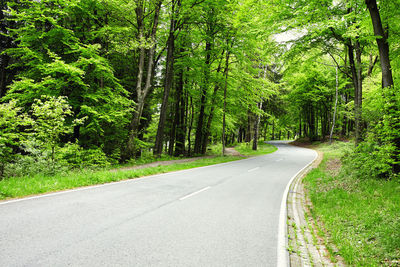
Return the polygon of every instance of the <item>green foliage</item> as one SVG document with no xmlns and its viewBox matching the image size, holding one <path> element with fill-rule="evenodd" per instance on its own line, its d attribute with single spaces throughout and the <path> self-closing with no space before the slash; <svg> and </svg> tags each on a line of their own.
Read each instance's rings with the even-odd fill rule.
<svg viewBox="0 0 400 267">
<path fill-rule="evenodd" d="M 91 32 L 84 34 L 85 28 L 76 28 L 76 23 L 81 23 L 81 18 L 89 15 L 90 9 L 80 9 L 81 3 L 88 5 L 89 0 L 57 1 L 53 0 L 39 1 L 27 1 L 23 0 L 10 6 L 9 19 L 21 26 L 11 30 L 10 36 L 16 40 L 17 47 L 8 49 L 6 53 L 16 59 L 12 67 L 20 70 L 5 99 L 18 99 L 19 104 L 27 110 L 38 99 L 43 95 L 52 96 L 66 96 L 76 119 L 87 117 L 84 124 L 76 128 L 75 138 L 79 137 L 80 144 L 85 147 L 102 146 L 107 153 L 112 154 L 120 148 L 121 140 L 126 131 L 124 128 L 129 121 L 128 114 L 131 102 L 127 97 L 127 92 L 115 77 L 113 69 L 105 58 L 100 55 L 101 44 L 89 41 L 95 33 Z"/>
<path fill-rule="evenodd" d="M 111 165 L 111 161 L 100 148 L 94 149 L 84 149 L 76 143 L 68 143 L 59 149 L 57 157 L 57 161 L 63 166 L 68 166 L 69 169 L 80 168 L 78 169 L 91 168 L 106 167 Z"/>
<path fill-rule="evenodd" d="M 235 149 L 240 153 L 243 155 L 248 156 L 254 156 L 272 153 L 276 151 L 277 149 L 276 147 L 270 144 L 266 144 L 265 142 L 260 141 L 258 144 L 258 148 L 256 151 L 252 150 L 252 144 L 250 143 L 242 143 L 236 146 Z"/>
<path fill-rule="evenodd" d="M 400 163 L 400 93 L 392 88 L 379 89 L 382 98 L 378 105 L 375 105 L 376 112 L 381 115 L 375 120 L 371 122 L 375 125 L 370 128 L 364 141 L 360 143 L 353 153 L 349 153 L 345 158 L 348 173 L 353 173 L 360 177 L 377 177 L 392 178 L 398 171 L 395 170 Z"/>
<path fill-rule="evenodd" d="M 61 136 L 72 132 L 74 126 L 83 123 L 83 119 L 73 121 L 73 123 L 69 125 L 66 124 L 66 117 L 73 114 L 66 97 L 52 97 L 42 96 L 43 101 L 37 98 L 32 106 L 32 112 L 34 120 L 33 127 L 34 133 L 34 137 L 38 142 L 43 151 L 50 150 L 50 160 L 53 172 L 55 171 L 55 157 L 60 139 Z"/>
<path fill-rule="evenodd" d="M 30 126 L 32 122 L 30 118 L 21 112 L 22 108 L 18 107 L 16 101 L 11 101 L 7 103 L 0 104 L 0 178 L 2 178 L 4 173 L 4 169 L 6 165 L 16 159 L 17 155 L 15 150 L 19 145 L 21 141 L 25 140 L 26 134 L 21 133 L 21 128 Z"/>
</svg>

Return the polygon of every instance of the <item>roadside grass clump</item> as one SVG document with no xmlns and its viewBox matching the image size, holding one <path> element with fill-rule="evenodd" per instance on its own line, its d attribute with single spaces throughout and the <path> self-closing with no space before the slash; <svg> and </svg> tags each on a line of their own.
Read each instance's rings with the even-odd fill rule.
<svg viewBox="0 0 400 267">
<path fill-rule="evenodd" d="M 234 147 L 240 154 L 247 156 L 254 156 L 266 154 L 271 153 L 276 151 L 277 149 L 276 147 L 270 144 L 268 144 L 262 141 L 259 141 L 257 150 L 252 150 L 252 143 L 241 143 Z"/>
<path fill-rule="evenodd" d="M 119 181 L 157 174 L 188 169 L 233 161 L 241 159 L 241 157 L 229 156 L 222 157 L 205 158 L 199 159 L 195 161 L 169 165 L 122 171 L 111 171 L 107 169 L 99 170 L 91 170 L 89 169 L 77 170 L 64 173 L 59 173 L 54 175 L 38 174 L 31 176 L 29 176 L 6 178 L 0 181 L 0 199 L 14 198 L 19 197 L 69 189 L 86 186 Z"/>
<path fill-rule="evenodd" d="M 327 233 L 325 237 L 332 244 L 336 246 L 341 257 L 343 257 L 346 263 L 353 266 L 398 266 L 400 262 L 400 218 L 400 181 L 396 179 L 388 180 L 364 175 L 360 177 L 359 172 L 350 173 L 348 165 L 342 166 L 339 159 L 353 148 L 355 144 L 338 142 L 330 146 L 326 144 L 321 144 L 316 148 L 324 152 L 324 158 L 319 167 L 311 171 L 303 180 L 312 203 L 311 213 L 315 220 L 321 222 Z M 327 247 L 331 252 L 335 249 Z M 363 167 L 369 169 L 368 164 Z"/>
</svg>

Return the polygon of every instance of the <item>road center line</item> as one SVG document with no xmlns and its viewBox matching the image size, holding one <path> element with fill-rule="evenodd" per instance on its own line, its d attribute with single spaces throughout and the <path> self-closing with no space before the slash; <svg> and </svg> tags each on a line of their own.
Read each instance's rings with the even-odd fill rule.
<svg viewBox="0 0 400 267">
<path fill-rule="evenodd" d="M 211 188 L 212 187 L 208 186 L 204 188 L 192 193 L 180 198 L 179 200 L 181 200 L 181 201 L 188 198 L 200 193 L 207 190 Z"/>
<path fill-rule="evenodd" d="M 248 170 L 248 172 L 251 172 L 259 169 L 261 167 L 258 167 Z"/>
</svg>

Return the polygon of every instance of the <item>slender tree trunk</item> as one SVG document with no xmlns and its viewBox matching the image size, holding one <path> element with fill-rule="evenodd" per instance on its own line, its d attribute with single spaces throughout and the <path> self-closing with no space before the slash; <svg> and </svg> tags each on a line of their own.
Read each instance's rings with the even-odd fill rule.
<svg viewBox="0 0 400 267">
<path fill-rule="evenodd" d="M 254 124 L 254 132 L 253 145 L 252 149 L 255 150 L 257 150 L 258 146 L 259 128 L 260 120 L 261 116 L 259 113 L 257 116 L 256 122 Z M 259 104 L 259 108 L 261 111 L 262 107 L 262 100 Z"/>
<path fill-rule="evenodd" d="M 335 101 L 334 112 L 332 122 L 332 127 L 330 133 L 329 143 L 332 144 L 332 139 L 335 125 L 337 109 L 338 99 L 338 69 L 336 66 L 336 80 Z"/>
<path fill-rule="evenodd" d="M 272 129 L 271 140 L 275 140 L 275 123 L 276 122 L 272 121 Z"/>
<path fill-rule="evenodd" d="M 245 141 L 246 143 L 250 143 L 252 138 L 251 129 L 252 119 L 252 115 L 250 109 L 248 109 L 247 114 L 247 127 Z"/>
<path fill-rule="evenodd" d="M 172 16 L 170 24 L 170 28 L 167 48 L 166 71 L 165 78 L 163 99 L 161 107 L 160 114 L 159 122 L 157 131 L 155 144 L 153 154 L 156 155 L 161 155 L 162 151 L 165 124 L 167 112 L 169 94 L 172 86 L 174 73 L 174 61 L 175 39 L 175 27 L 176 21 L 174 17 L 175 13 L 174 9 L 175 3 L 173 0 L 172 7 Z"/>
<path fill-rule="evenodd" d="M 178 116 L 178 120 L 176 132 L 176 137 L 175 156 L 178 156 L 185 153 L 185 134 L 186 130 L 185 115 L 185 110 L 187 110 L 186 105 L 187 107 L 185 100 L 186 99 L 183 92 L 184 88 L 183 72 L 182 68 L 179 73 L 178 84 L 177 88 L 178 104 L 177 112 L 176 116 Z"/>
<path fill-rule="evenodd" d="M 172 126 L 171 124 L 169 143 L 168 149 L 168 153 L 171 157 L 173 155 L 175 142 L 176 134 L 176 126 L 178 125 L 179 121 L 179 96 L 176 95 L 175 97 L 175 101 L 174 106 L 175 104 L 175 110 L 174 114 L 171 114 Z M 171 107 L 171 111 L 173 108 L 174 107 Z M 172 121 L 172 117 L 173 115 L 173 119 Z M 176 94 L 178 93 L 176 92 L 175 92 Z"/>
<path fill-rule="evenodd" d="M 299 137 L 302 137 L 302 124 L 301 115 L 300 113 L 299 120 L 299 131 L 298 134 L 299 132 Z"/>
<path fill-rule="evenodd" d="M 211 53 L 211 48 L 212 44 L 208 41 L 206 43 L 205 51 L 206 55 L 205 62 L 206 70 L 205 68 L 204 82 L 201 96 L 200 109 L 196 130 L 195 140 L 194 151 L 195 154 L 201 154 L 202 150 L 202 143 L 204 139 L 205 129 L 204 130 L 205 109 L 207 92 L 209 80 L 210 71 Z"/>
<path fill-rule="evenodd" d="M 229 62 L 230 53 L 231 52 L 227 51 L 226 56 L 225 68 L 224 73 L 225 78 L 224 93 L 224 97 L 223 116 L 223 120 L 222 139 L 222 154 L 224 157 L 225 153 L 225 137 L 226 119 L 226 102 L 227 92 L 228 80 Z"/>
<path fill-rule="evenodd" d="M 349 60 L 352 77 L 354 89 L 354 103 L 355 125 L 355 140 L 357 146 L 360 141 L 361 141 L 361 131 L 360 133 L 361 127 L 361 121 L 360 123 L 361 117 L 360 118 L 361 113 L 359 99 L 359 88 L 360 90 L 359 84 L 360 80 L 358 76 L 359 71 L 356 65 L 354 58 L 354 48 L 352 44 L 347 44 L 348 50 Z M 358 67 L 361 68 L 361 66 Z"/>
<path fill-rule="evenodd" d="M 138 135 L 139 126 L 146 98 L 151 88 L 151 83 L 153 75 L 154 69 L 155 39 L 158 25 L 160 9 L 161 9 L 162 0 L 158 0 L 155 6 L 152 29 L 151 28 L 150 38 L 153 44 L 149 49 L 148 53 L 147 72 L 146 81 L 143 89 L 143 81 L 145 60 L 144 60 L 146 52 L 144 43 L 142 44 L 140 49 L 136 90 L 137 96 L 137 103 L 136 110 L 130 124 L 130 132 L 128 142 L 123 157 L 122 155 L 123 160 L 134 157 L 136 153 L 136 139 Z M 144 38 L 144 25 L 143 2 L 140 0 L 135 10 L 137 19 L 138 35 L 138 39 L 141 40 Z"/>
<path fill-rule="evenodd" d="M 356 137 L 357 143 L 361 142 L 363 138 L 362 137 L 363 128 L 362 109 L 362 82 L 363 84 L 362 77 L 362 65 L 361 56 L 362 54 L 359 41 L 357 40 L 355 44 L 356 56 L 357 81 L 358 88 L 357 89 L 355 96 L 356 99 L 357 97 L 357 104 L 355 112 L 356 112 L 356 131 L 357 135 Z"/>
<path fill-rule="evenodd" d="M 190 98 L 190 103 L 191 117 L 189 126 L 188 131 L 188 137 L 187 135 L 188 143 L 188 155 L 191 156 L 191 132 L 193 127 L 194 115 L 194 109 L 193 100 L 191 96 Z"/>
</svg>

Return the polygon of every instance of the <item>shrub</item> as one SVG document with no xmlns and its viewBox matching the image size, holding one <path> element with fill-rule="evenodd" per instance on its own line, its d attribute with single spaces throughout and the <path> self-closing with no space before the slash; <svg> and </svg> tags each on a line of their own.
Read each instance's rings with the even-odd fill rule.
<svg viewBox="0 0 400 267">
<path fill-rule="evenodd" d="M 32 120 L 25 114 L 21 112 L 22 108 L 17 107 L 16 101 L 11 101 L 7 103 L 0 104 L 0 180 L 4 175 L 6 165 L 14 161 L 19 155 L 14 151 L 19 147 L 20 142 L 24 139 L 25 135 L 21 130 L 21 127 L 27 126 L 31 124 Z"/>
</svg>

